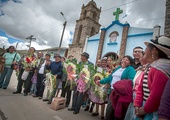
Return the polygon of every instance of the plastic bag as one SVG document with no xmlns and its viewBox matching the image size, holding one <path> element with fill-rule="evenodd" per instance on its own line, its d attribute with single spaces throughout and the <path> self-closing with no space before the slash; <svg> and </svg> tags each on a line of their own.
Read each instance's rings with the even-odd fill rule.
<svg viewBox="0 0 170 120">
<path fill-rule="evenodd" d="M 21 77 L 22 80 L 26 80 L 29 74 L 29 71 L 24 71 Z"/>
</svg>

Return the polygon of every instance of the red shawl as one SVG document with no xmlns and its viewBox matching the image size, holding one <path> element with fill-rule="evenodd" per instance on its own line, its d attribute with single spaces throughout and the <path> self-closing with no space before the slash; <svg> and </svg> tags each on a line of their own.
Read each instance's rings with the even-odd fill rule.
<svg viewBox="0 0 170 120">
<path fill-rule="evenodd" d="M 119 80 L 121 81 L 117 81 L 114 85 L 113 83 L 113 87 L 114 89 L 110 95 L 110 99 L 112 104 L 112 106 L 115 112 L 115 117 L 120 118 L 124 117 L 126 113 L 128 106 L 130 102 L 133 102 L 133 96 L 132 85 L 132 81 L 130 80 Z"/>
</svg>

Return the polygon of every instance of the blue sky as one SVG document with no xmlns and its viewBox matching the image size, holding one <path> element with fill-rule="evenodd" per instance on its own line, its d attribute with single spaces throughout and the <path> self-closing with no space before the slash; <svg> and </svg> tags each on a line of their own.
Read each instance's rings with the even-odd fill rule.
<svg viewBox="0 0 170 120">
<path fill-rule="evenodd" d="M 0 30 L 0 36 L 2 36 L 8 38 L 9 43 L 11 43 L 11 44 L 15 42 L 24 42 L 22 40 L 14 38 L 9 36 L 1 29 Z"/>
</svg>

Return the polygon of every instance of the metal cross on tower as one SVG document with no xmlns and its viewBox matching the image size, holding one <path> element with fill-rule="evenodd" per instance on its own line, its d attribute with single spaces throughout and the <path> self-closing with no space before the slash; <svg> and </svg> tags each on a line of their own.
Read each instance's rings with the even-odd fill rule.
<svg viewBox="0 0 170 120">
<path fill-rule="evenodd" d="M 124 13 L 122 12 L 124 11 L 119 8 L 118 7 L 114 13 L 113 11 L 113 15 L 115 15 L 115 20 L 119 20 L 119 14 Z"/>
</svg>

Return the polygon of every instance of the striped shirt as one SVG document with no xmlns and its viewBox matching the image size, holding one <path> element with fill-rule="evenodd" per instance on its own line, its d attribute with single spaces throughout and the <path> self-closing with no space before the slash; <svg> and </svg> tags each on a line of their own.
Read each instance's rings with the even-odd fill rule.
<svg viewBox="0 0 170 120">
<path fill-rule="evenodd" d="M 149 91 L 147 80 L 148 82 L 148 75 L 150 68 L 150 67 L 146 69 L 144 74 L 143 85 L 143 99 L 146 101 L 150 94 L 150 89 Z"/>
</svg>

